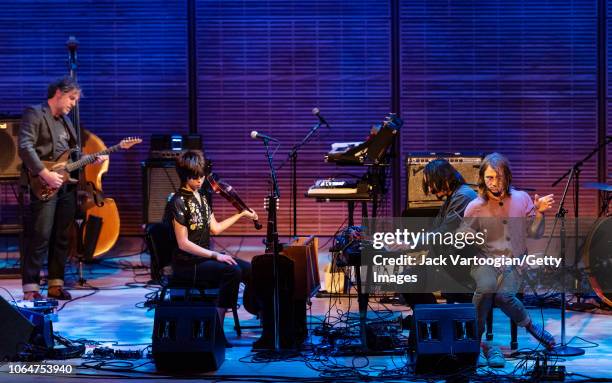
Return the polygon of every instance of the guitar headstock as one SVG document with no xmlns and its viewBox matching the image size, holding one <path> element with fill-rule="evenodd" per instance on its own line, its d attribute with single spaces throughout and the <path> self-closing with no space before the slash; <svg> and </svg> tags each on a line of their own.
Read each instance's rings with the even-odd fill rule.
<svg viewBox="0 0 612 383">
<path fill-rule="evenodd" d="M 122 139 L 118 145 L 119 145 L 121 149 L 128 149 L 137 144 L 141 143 L 142 139 L 138 137 L 129 137 Z"/>
</svg>

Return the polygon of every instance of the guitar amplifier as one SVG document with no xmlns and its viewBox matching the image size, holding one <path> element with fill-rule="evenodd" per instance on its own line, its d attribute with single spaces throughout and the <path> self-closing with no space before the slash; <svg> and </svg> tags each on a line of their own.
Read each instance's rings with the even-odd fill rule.
<svg viewBox="0 0 612 383">
<path fill-rule="evenodd" d="M 151 142 L 150 146 L 149 159 L 164 160 L 162 159 L 172 160 L 176 159 L 181 154 L 188 150 L 197 151 L 204 155 L 202 149 L 201 136 L 199 135 L 162 134 L 151 135 Z"/>
<path fill-rule="evenodd" d="M 16 117 L 4 118 L 0 115 L 0 179 L 16 179 L 20 177 L 21 160 L 18 155 L 17 148 L 18 133 L 20 120 Z"/>
<path fill-rule="evenodd" d="M 174 159 L 148 159 L 142 163 L 143 185 L 142 191 L 143 195 L 143 220 L 144 224 L 162 223 L 164 214 L 167 203 L 174 193 L 180 188 L 181 184 L 180 179 L 176 170 L 176 163 Z M 212 208 L 211 192 L 209 183 L 205 181 L 200 192 L 206 199 Z M 206 173 L 212 172 L 212 162 L 206 159 Z"/>
<path fill-rule="evenodd" d="M 166 205 L 169 199 L 180 187 L 180 179 L 176 171 L 174 160 L 148 160 L 142 163 L 143 181 L 143 219 L 145 224 L 158 223 L 162 222 Z"/>
<path fill-rule="evenodd" d="M 407 181 L 406 204 L 406 209 L 425 209 L 438 208 L 442 206 L 443 202 L 437 199 L 435 195 L 425 195 L 422 185 L 423 179 L 423 171 L 426 165 L 433 160 L 441 158 L 448 160 L 451 164 L 464 178 L 467 184 L 471 184 L 475 188 L 478 182 L 478 176 L 480 165 L 484 156 L 482 153 L 442 153 L 420 152 L 414 152 L 408 154 L 406 158 L 406 177 Z"/>
</svg>

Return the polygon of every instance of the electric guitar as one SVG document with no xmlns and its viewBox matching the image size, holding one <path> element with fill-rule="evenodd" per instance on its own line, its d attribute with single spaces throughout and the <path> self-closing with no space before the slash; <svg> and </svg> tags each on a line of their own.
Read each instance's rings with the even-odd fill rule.
<svg viewBox="0 0 612 383">
<path fill-rule="evenodd" d="M 130 137 L 122 140 L 117 144 L 104 150 L 91 154 L 82 156 L 78 161 L 71 161 L 70 156 L 72 150 L 68 150 L 61 154 L 56 161 L 42 161 L 43 165 L 50 171 L 58 172 L 62 177 L 63 184 L 70 183 L 77 183 L 78 181 L 70 176 L 70 173 L 96 161 L 99 156 L 106 155 L 121 149 L 128 149 L 137 144 L 142 142 L 142 138 Z M 59 188 L 53 188 L 48 185 L 42 177 L 30 173 L 30 186 L 33 193 L 38 199 L 45 201 L 50 199 L 58 192 Z"/>
</svg>

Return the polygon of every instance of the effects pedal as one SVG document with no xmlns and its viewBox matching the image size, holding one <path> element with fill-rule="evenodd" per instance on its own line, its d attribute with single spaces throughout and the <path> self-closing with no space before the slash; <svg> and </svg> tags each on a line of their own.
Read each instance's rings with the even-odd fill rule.
<svg viewBox="0 0 612 383">
<path fill-rule="evenodd" d="M 565 382 L 566 370 L 565 366 L 561 365 L 555 365 L 551 366 L 545 364 L 540 366 L 536 364 L 536 365 L 532 373 L 532 377 L 535 382 Z"/>
</svg>

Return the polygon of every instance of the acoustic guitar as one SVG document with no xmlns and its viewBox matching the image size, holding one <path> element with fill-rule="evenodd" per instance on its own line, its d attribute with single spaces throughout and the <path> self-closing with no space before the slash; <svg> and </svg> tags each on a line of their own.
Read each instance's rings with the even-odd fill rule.
<svg viewBox="0 0 612 383">
<path fill-rule="evenodd" d="M 93 154 L 85 155 L 75 162 L 70 159 L 71 150 L 66 151 L 55 161 L 41 161 L 48 170 L 56 172 L 62 176 L 63 184 L 70 183 L 77 183 L 78 181 L 70 176 L 70 173 L 96 161 L 99 156 L 106 155 L 121 149 L 128 149 L 137 144 L 142 142 L 142 138 L 130 137 L 122 140 L 117 144 L 111 147 Z M 59 188 L 52 188 L 46 183 L 42 177 L 30 174 L 30 186 L 33 193 L 38 199 L 45 201 L 50 199 L 57 193 Z"/>
</svg>

